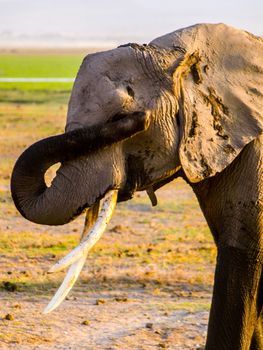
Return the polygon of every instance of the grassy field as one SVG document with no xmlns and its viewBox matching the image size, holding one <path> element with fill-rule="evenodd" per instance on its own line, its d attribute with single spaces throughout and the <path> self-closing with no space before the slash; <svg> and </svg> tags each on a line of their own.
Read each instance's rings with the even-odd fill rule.
<svg viewBox="0 0 263 350">
<path fill-rule="evenodd" d="M 182 180 L 169 184 L 156 193 L 160 204 L 153 209 L 146 194 L 140 193 L 131 201 L 119 204 L 105 235 L 92 251 L 78 283 L 62 306 L 51 317 L 42 315 L 41 311 L 61 281 L 64 274 L 48 275 L 45 271 L 77 244 L 84 218 L 80 217 L 68 225 L 60 227 L 49 227 L 32 224 L 21 217 L 12 203 L 9 189 L 10 175 L 15 161 L 21 152 L 34 141 L 64 131 L 69 91 L 64 85 L 53 91 L 53 86 L 25 89 L 23 85 L 4 89 L 1 84 L 0 89 L 0 252 L 0 296 L 2 300 L 0 313 L 0 349 L 69 349 L 82 349 L 85 343 L 85 349 L 202 349 L 204 340 L 213 279 L 216 252 L 211 236 L 192 191 Z M 62 55 L 37 57 L 23 55 L 8 60 L 8 55 L 0 56 L 0 72 L 11 76 L 23 72 L 23 76 L 44 76 L 74 76 L 81 59 L 80 55 Z M 48 69 L 52 62 L 57 62 L 57 68 Z M 12 321 L 6 316 L 11 315 Z"/>
<path fill-rule="evenodd" d="M 50 78 L 54 77 L 59 78 L 74 78 L 81 63 L 85 55 L 84 52 L 80 53 L 69 53 L 59 54 L 54 52 L 51 54 L 36 53 L 24 54 L 14 54 L 10 53 L 0 54 L 0 78 Z M 69 91 L 72 87 L 72 83 L 51 83 L 47 82 L 37 83 L 7 82 L 0 82 L 0 89 L 6 89 L 11 90 L 15 89 L 22 90 L 56 90 Z"/>
</svg>

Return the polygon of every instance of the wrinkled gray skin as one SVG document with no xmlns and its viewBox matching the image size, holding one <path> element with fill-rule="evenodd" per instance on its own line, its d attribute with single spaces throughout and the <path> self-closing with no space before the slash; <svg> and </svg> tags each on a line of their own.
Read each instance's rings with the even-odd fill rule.
<svg viewBox="0 0 263 350">
<path fill-rule="evenodd" d="M 86 207 L 91 207 L 111 188 L 119 188 L 119 200 L 130 199 L 135 191 L 152 188 L 156 189 L 180 175 L 192 186 L 212 232 L 218 251 L 212 307 L 210 317 L 206 349 L 229 350 L 263 349 L 263 326 L 262 322 L 263 286 L 262 264 L 263 260 L 263 197 L 262 192 L 263 132 L 263 40 L 250 34 L 222 25 L 211 25 L 201 24 L 180 30 L 155 40 L 149 45 L 129 44 L 110 51 L 88 55 L 82 63 L 75 82 L 69 105 L 66 132 L 83 127 L 109 123 L 137 111 L 145 111 L 151 120 L 148 129 L 128 139 L 113 143 L 105 148 L 100 147 L 86 155 L 81 154 L 74 159 L 63 161 L 51 187 L 34 190 L 34 185 L 27 186 L 27 180 L 19 181 L 19 175 L 13 174 L 12 186 L 15 203 L 24 216 L 35 222 L 47 224 L 65 224 Z"/>
</svg>

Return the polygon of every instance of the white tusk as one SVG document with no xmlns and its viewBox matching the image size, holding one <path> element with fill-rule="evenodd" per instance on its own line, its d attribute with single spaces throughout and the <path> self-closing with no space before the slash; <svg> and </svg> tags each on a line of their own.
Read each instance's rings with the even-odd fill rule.
<svg viewBox="0 0 263 350">
<path fill-rule="evenodd" d="M 87 254 L 88 252 L 95 244 L 100 238 L 105 230 L 107 225 L 111 219 L 114 209 L 116 205 L 117 197 L 117 190 L 108 192 L 105 198 L 104 202 L 100 211 L 97 219 L 89 234 L 83 238 L 79 245 L 68 254 L 59 261 L 52 267 L 50 268 L 49 273 L 57 272 L 63 269 L 72 264 Z"/>
<path fill-rule="evenodd" d="M 84 238 L 90 231 L 97 219 L 99 214 L 100 208 L 100 201 L 97 201 L 92 207 L 87 209 L 86 212 L 86 216 L 84 224 L 83 230 L 80 241 L 82 241 Z"/>
<path fill-rule="evenodd" d="M 73 264 L 71 265 L 63 282 L 52 299 L 42 313 L 46 314 L 52 311 L 61 304 L 61 303 L 65 298 L 75 283 L 84 265 L 86 260 L 86 256 L 84 256 L 78 260 Z"/>
<path fill-rule="evenodd" d="M 83 267 L 87 257 L 89 251 L 100 238 L 105 230 L 113 214 L 116 205 L 118 190 L 110 190 L 106 195 L 101 209 L 99 213 L 96 221 L 89 234 L 85 236 L 78 246 L 66 256 L 63 258 L 50 269 L 49 272 L 54 272 L 59 271 L 70 265 L 71 265 L 65 278 L 62 284 L 46 308 L 45 307 L 44 313 L 50 312 L 56 308 L 65 298 L 73 286 L 81 271 Z M 84 231 L 85 233 L 85 226 Z"/>
</svg>

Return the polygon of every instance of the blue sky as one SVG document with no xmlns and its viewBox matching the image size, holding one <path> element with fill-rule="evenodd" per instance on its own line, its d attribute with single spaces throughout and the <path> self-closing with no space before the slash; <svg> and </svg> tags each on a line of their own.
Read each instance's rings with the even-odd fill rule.
<svg viewBox="0 0 263 350">
<path fill-rule="evenodd" d="M 119 42 L 133 41 L 146 42 L 158 36 L 182 27 L 201 22 L 223 22 L 252 32 L 259 35 L 263 35 L 263 0 L 253 0 L 249 1 L 241 0 L 232 1 L 228 0 L 179 0 L 81 0 L 0 0 L 0 33 L 6 31 L 18 35 L 24 34 L 29 35 L 42 35 L 46 33 L 56 33 L 64 36 L 94 38 L 100 40 L 115 40 Z"/>
</svg>

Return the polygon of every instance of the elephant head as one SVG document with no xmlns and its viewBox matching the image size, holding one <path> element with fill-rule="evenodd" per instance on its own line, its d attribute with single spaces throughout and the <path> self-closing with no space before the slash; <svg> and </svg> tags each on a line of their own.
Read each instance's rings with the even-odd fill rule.
<svg viewBox="0 0 263 350">
<path fill-rule="evenodd" d="M 178 99 L 174 94 L 172 78 L 168 70 L 175 59 L 180 58 L 181 52 L 170 52 L 151 46 L 128 45 L 109 51 L 88 55 L 84 60 L 77 75 L 69 103 L 66 133 L 43 140 L 30 147 L 18 160 L 12 176 L 12 190 L 13 198 L 18 209 L 26 218 L 37 223 L 51 225 L 65 224 L 81 213 L 86 207 L 91 207 L 111 189 L 119 189 L 119 200 L 130 198 L 136 190 L 144 190 L 173 175 L 179 167 L 179 159 L 176 155 L 178 147 L 179 138 L 177 122 L 178 116 Z M 45 171 L 56 162 L 62 163 L 50 187 L 46 187 L 43 179 Z M 147 128 L 147 131 L 134 134 Z"/>
<path fill-rule="evenodd" d="M 135 191 L 148 190 L 149 194 L 180 174 L 184 174 L 189 182 L 199 182 L 220 172 L 230 164 L 247 144 L 263 131 L 262 113 L 263 107 L 262 101 L 263 49 L 262 40 L 247 33 L 222 25 L 196 25 L 156 39 L 148 45 L 128 44 L 109 51 L 89 55 L 84 59 L 76 78 L 70 100 L 65 134 L 43 140 L 29 148 L 18 160 L 12 176 L 12 195 L 18 209 L 27 219 L 41 224 L 58 225 L 67 223 L 87 208 L 94 208 L 109 190 L 118 190 L 118 201 L 130 199 Z M 50 187 L 46 187 L 43 179 L 46 169 L 57 161 L 62 163 Z"/>
</svg>

